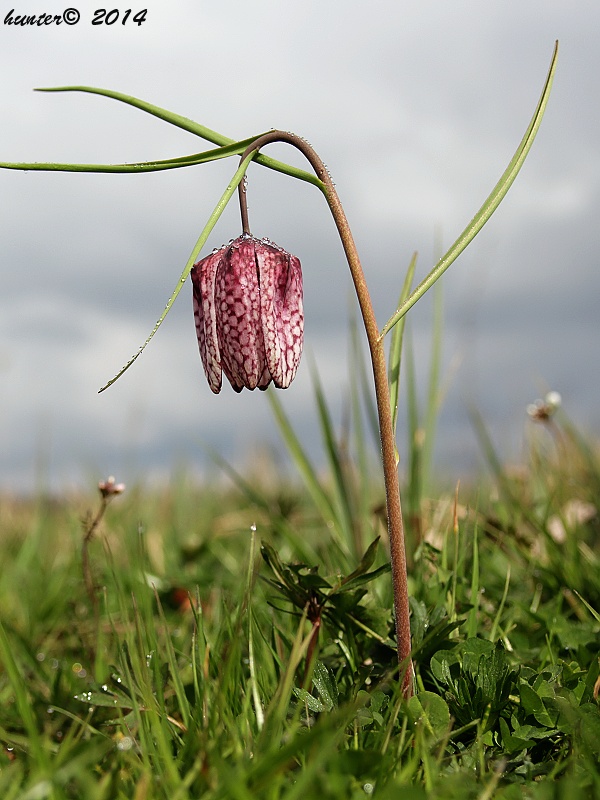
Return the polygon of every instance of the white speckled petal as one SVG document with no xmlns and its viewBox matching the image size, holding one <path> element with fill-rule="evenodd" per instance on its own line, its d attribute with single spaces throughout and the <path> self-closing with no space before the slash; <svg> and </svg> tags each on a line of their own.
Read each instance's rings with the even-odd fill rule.
<svg viewBox="0 0 600 800">
<path fill-rule="evenodd" d="M 272 380 L 278 388 L 287 388 L 295 376 L 302 352 L 304 319 L 303 315 L 301 266 L 298 259 L 267 240 L 259 240 L 247 233 L 196 264 L 192 270 L 194 312 L 199 348 L 205 372 L 212 391 L 217 393 L 221 390 L 223 371 L 236 392 L 240 392 L 244 387 L 266 389 Z"/>
<path fill-rule="evenodd" d="M 274 245 L 257 242 L 256 257 L 259 269 L 261 289 L 261 318 L 267 364 L 275 385 L 279 388 L 287 388 L 295 377 L 302 351 L 304 326 L 302 273 L 299 259 Z"/>
<path fill-rule="evenodd" d="M 226 247 L 221 249 L 195 264 L 191 272 L 191 276 L 193 288 L 193 306 L 199 349 L 205 373 L 211 390 L 215 393 L 219 393 L 222 385 L 222 370 L 217 331 L 215 300 L 215 281 L 218 268 L 226 252 Z"/>
<path fill-rule="evenodd" d="M 255 253 L 255 240 L 248 236 L 241 236 L 229 246 L 226 256 L 220 264 L 216 277 L 215 294 L 218 339 L 223 371 L 237 392 L 246 387 L 251 390 L 264 383 L 266 362 L 260 316 L 260 293 Z"/>
</svg>

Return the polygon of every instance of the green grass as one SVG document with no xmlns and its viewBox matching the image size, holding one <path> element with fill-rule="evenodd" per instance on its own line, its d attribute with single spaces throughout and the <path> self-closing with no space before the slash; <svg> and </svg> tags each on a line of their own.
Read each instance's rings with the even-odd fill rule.
<svg viewBox="0 0 600 800">
<path fill-rule="evenodd" d="M 595 510 L 600 480 L 596 457 L 567 422 L 532 423 L 529 462 L 518 470 L 501 469 L 480 423 L 481 442 L 495 473 L 493 482 L 430 499 L 412 497 L 413 532 L 410 585 L 417 694 L 406 703 L 398 690 L 381 490 L 376 480 L 356 491 L 370 459 L 361 442 L 358 468 L 334 434 L 325 405 L 320 406 L 333 477 L 316 483 L 310 463 L 305 465 L 308 488 L 270 484 L 251 478 L 233 488 L 193 486 L 179 475 L 171 486 L 151 494 L 132 487 L 111 502 L 88 551 L 99 603 L 96 614 L 82 575 L 81 550 L 86 514 L 97 511 L 99 497 L 22 500 L 3 498 L 0 508 L 2 571 L 0 575 L 0 796 L 6 800 L 144 798 L 389 798 L 600 798 L 600 716 L 598 705 L 600 630 L 599 525 Z"/>
</svg>

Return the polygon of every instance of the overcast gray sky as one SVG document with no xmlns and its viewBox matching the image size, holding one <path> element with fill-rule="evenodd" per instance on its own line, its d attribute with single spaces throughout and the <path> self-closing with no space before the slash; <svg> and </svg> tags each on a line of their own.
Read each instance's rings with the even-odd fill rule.
<svg viewBox="0 0 600 800">
<path fill-rule="evenodd" d="M 476 466 L 478 448 L 465 409 L 474 402 L 506 457 L 518 458 L 523 441 L 526 405 L 549 388 L 561 392 L 567 413 L 588 432 L 600 430 L 598 350 L 600 134 L 600 8 L 597 3 L 547 0 L 425 1 L 304 0 L 297 4 L 266 0 L 146 2 L 146 22 L 91 26 L 94 4 L 74 2 L 82 17 L 77 25 L 23 27 L 5 24 L 6 15 L 64 11 L 27 0 L 10 0 L 0 12 L 0 160 L 110 163 L 174 157 L 204 149 L 200 139 L 127 106 L 93 95 L 33 93 L 33 87 L 77 84 L 116 89 L 178 112 L 231 137 L 242 138 L 276 127 L 297 132 L 312 143 L 331 170 L 359 247 L 381 325 L 391 315 L 412 250 L 419 250 L 419 278 L 461 231 L 499 178 L 524 133 L 542 88 L 556 38 L 562 48 L 553 92 L 539 136 L 523 169 L 496 215 L 444 278 L 445 325 L 443 367 L 447 388 L 438 434 L 436 465 L 457 480 Z M 191 287 L 186 287 L 148 350 L 108 392 L 96 393 L 144 340 L 172 290 L 203 225 L 237 165 L 237 158 L 189 169 L 143 175 L 93 175 L 0 171 L 0 488 L 33 488 L 41 470 L 53 487 L 87 484 L 111 473 L 125 482 L 168 473 L 180 460 L 201 467 L 206 445 L 248 465 L 257 447 L 278 442 L 265 396 L 260 393 L 209 392 L 198 355 L 191 305 Z M 338 419 L 347 393 L 348 318 L 352 307 L 350 282 L 334 227 L 319 191 L 308 185 L 252 165 L 248 200 L 254 234 L 269 237 L 299 257 L 305 270 L 306 354 L 313 356 Z M 319 450 L 308 358 L 304 359 L 293 387 L 279 395 L 315 455 Z M 420 376 L 427 377 L 432 305 L 426 298 L 409 316 Z M 232 202 L 213 233 L 205 252 L 240 234 L 238 211 Z M 301 157 L 279 144 L 268 153 L 302 165 Z"/>
</svg>

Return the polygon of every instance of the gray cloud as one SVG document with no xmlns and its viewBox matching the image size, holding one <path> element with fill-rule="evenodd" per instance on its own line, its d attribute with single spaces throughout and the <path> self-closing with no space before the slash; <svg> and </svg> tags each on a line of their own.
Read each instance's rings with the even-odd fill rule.
<svg viewBox="0 0 600 800">
<path fill-rule="evenodd" d="M 524 131 L 541 90 L 555 38 L 562 40 L 559 68 L 547 114 L 529 159 L 495 218 L 444 278 L 445 317 L 444 370 L 453 372 L 438 431 L 437 465 L 452 472 L 474 465 L 477 448 L 464 407 L 476 402 L 509 456 L 519 455 L 526 406 L 547 383 L 562 393 L 570 413 L 598 431 L 598 201 L 600 187 L 598 53 L 595 40 L 600 11 L 591 1 L 574 10 L 559 2 L 379 2 L 315 2 L 292 6 L 272 2 L 203 4 L 176 0 L 168 5 L 150 1 L 144 26 L 92 27 L 85 19 L 72 28 L 17 29 L 0 24 L 0 65 L 4 77 L 0 115 L 0 159 L 113 162 L 173 157 L 205 148 L 198 138 L 108 99 L 85 95 L 32 93 L 34 86 L 88 84 L 124 91 L 184 114 L 229 136 L 243 137 L 278 126 L 307 136 L 330 167 L 354 230 L 381 323 L 392 313 L 410 254 L 418 249 L 420 277 L 463 228 L 502 173 Z M 234 459 L 277 441 L 264 395 L 228 391 L 214 398 L 204 382 L 194 334 L 188 286 L 148 350 L 116 385 L 100 396 L 95 392 L 144 340 L 171 291 L 201 229 L 236 166 L 229 160 L 198 168 L 148 175 L 84 175 L 0 172 L 0 225 L 3 247 L 0 275 L 0 483 L 11 488 L 31 488 L 45 458 L 53 485 L 86 481 L 99 473 L 164 474 L 181 458 L 201 466 L 203 441 Z M 323 200 L 315 188 L 253 166 L 249 177 L 252 228 L 300 256 L 305 270 L 307 341 L 338 419 L 347 394 L 347 319 L 352 303 L 342 252 Z M 320 450 L 307 360 L 292 388 L 281 397 L 316 459 Z M 426 379 L 431 317 L 429 299 L 410 312 L 421 393 Z M 232 203 L 209 239 L 207 251 L 239 233 L 238 213 Z M 279 144 L 268 153 L 301 165 L 301 157 Z"/>
</svg>

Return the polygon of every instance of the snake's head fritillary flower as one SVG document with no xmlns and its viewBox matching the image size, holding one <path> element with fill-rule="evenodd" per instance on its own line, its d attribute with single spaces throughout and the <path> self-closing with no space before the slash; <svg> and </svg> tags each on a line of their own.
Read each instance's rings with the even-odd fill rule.
<svg viewBox="0 0 600 800">
<path fill-rule="evenodd" d="M 304 320 L 302 297 L 302 273 L 299 259 L 266 239 L 258 239 L 249 234 L 244 234 L 194 265 L 192 272 L 194 314 L 200 353 L 205 373 L 213 393 L 220 392 L 223 371 L 236 392 L 244 388 L 265 390 L 272 380 L 277 388 L 287 388 L 295 376 L 302 352 Z"/>
</svg>

